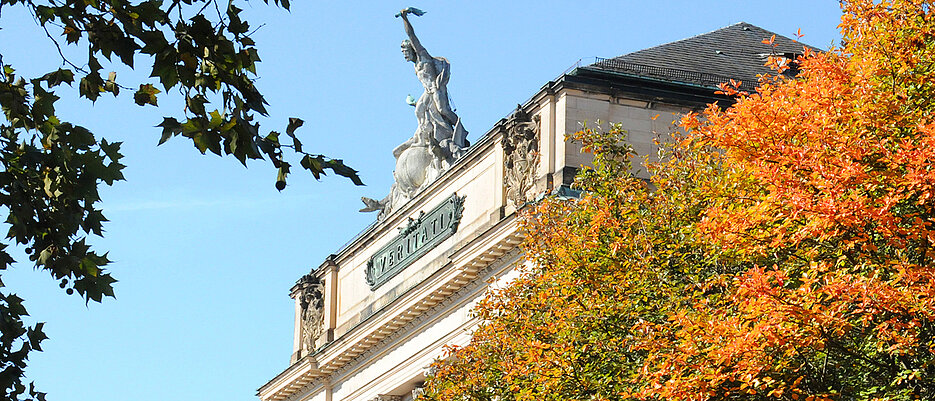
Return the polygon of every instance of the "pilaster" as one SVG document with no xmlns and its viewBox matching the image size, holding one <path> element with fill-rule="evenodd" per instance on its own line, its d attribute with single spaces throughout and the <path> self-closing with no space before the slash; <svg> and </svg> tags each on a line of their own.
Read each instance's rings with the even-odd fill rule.
<svg viewBox="0 0 935 401">
<path fill-rule="evenodd" d="M 334 340 L 334 330 L 337 320 L 337 308 L 339 292 L 337 290 L 339 266 L 335 262 L 335 255 L 331 253 L 322 264 L 317 271 L 318 277 L 322 280 L 324 288 L 324 305 L 323 328 L 322 333 L 316 342 L 316 347 L 320 347 Z"/>
</svg>

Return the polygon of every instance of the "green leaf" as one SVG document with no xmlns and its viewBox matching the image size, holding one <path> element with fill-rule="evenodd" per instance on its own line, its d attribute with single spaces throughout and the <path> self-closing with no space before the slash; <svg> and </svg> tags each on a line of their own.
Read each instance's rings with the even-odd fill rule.
<svg viewBox="0 0 935 401">
<path fill-rule="evenodd" d="M 353 184 L 360 186 L 364 185 L 357 173 L 357 170 L 354 169 L 345 165 L 342 160 L 338 159 L 331 159 L 326 162 L 326 167 L 332 170 L 338 175 L 346 177 L 352 180 Z"/>
<path fill-rule="evenodd" d="M 102 67 L 98 61 L 97 58 L 92 55 L 93 56 L 89 56 L 88 66 L 91 71 L 96 73 L 98 71 L 102 69 Z"/>
<path fill-rule="evenodd" d="M 32 115 L 36 121 L 41 121 L 53 116 L 54 114 L 54 103 L 61 98 L 52 93 L 44 90 L 40 84 L 42 79 L 35 79 L 32 81 L 33 95 L 34 97 Z"/>
<path fill-rule="evenodd" d="M 117 142 L 110 142 L 102 138 L 100 143 L 100 147 L 104 152 L 109 159 L 113 161 L 117 161 L 123 158 L 123 155 L 119 151 L 123 143 L 119 141 Z"/>
<path fill-rule="evenodd" d="M 0 244 L 3 248 L 0 248 L 0 270 L 4 270 L 14 263 L 15 263 L 15 259 L 14 259 L 5 251 L 1 249 L 6 248 L 6 244 Z"/>
<path fill-rule="evenodd" d="M 290 117 L 286 132 L 288 135 L 292 136 L 297 128 L 301 127 L 304 123 L 303 119 L 292 117 Z"/>
<path fill-rule="evenodd" d="M 44 322 L 39 322 L 33 327 L 27 329 L 27 338 L 29 342 L 31 348 L 38 351 L 42 351 L 40 344 L 42 340 L 49 339 L 43 331 Z"/>
<path fill-rule="evenodd" d="M 209 113 L 210 120 L 209 121 L 209 129 L 216 129 L 220 128 L 224 121 L 223 117 L 218 110 L 214 110 Z"/>
<path fill-rule="evenodd" d="M 227 15 L 229 19 L 227 30 L 231 33 L 235 35 L 239 35 L 247 33 L 249 30 L 249 24 L 241 19 L 239 15 L 242 10 L 232 4 L 228 8 Z M 242 44 L 246 45 L 242 40 L 241 42 Z"/>
<path fill-rule="evenodd" d="M 208 136 L 205 132 L 201 131 L 196 133 L 192 138 L 194 144 L 197 149 L 204 155 L 210 146 L 210 140 Z"/>
<path fill-rule="evenodd" d="M 41 79 L 46 81 L 49 88 L 54 87 L 62 83 L 70 84 L 74 82 L 74 73 L 69 69 L 59 69 L 55 71 L 45 74 Z"/>
<path fill-rule="evenodd" d="M 207 131 L 198 131 L 191 137 L 197 149 L 203 154 L 210 150 L 211 152 L 221 156 L 221 143 L 220 145 L 221 138 L 218 134 Z"/>
<path fill-rule="evenodd" d="M 158 45 L 162 46 L 153 57 L 153 68 L 150 77 L 158 77 L 163 85 L 164 89 L 168 90 L 175 86 L 179 81 L 178 52 L 167 43 Z M 153 45 L 153 51 L 157 51 L 155 48 L 157 45 Z"/>
<path fill-rule="evenodd" d="M 97 264 L 89 258 L 83 258 L 80 263 L 81 269 L 88 275 L 94 277 L 98 277 L 99 271 Z"/>
<path fill-rule="evenodd" d="M 310 155 L 306 155 L 300 160 L 300 165 L 311 173 L 316 179 L 320 179 L 321 174 L 323 174 L 322 160 L 322 156 L 315 157 L 311 157 Z"/>
<path fill-rule="evenodd" d="M 82 224 L 82 227 L 86 233 L 92 233 L 100 237 L 103 237 L 103 222 L 110 221 L 98 210 L 91 210 L 88 214 Z"/>
<path fill-rule="evenodd" d="M 159 54 L 166 50 L 169 45 L 168 41 L 165 39 L 165 35 L 160 31 L 156 30 L 149 30 L 151 31 L 146 31 L 140 34 L 139 37 L 143 42 L 144 46 L 140 49 L 140 53 L 154 55 Z"/>
<path fill-rule="evenodd" d="M 298 118 L 291 117 L 289 119 L 289 123 L 286 130 L 287 135 L 293 139 L 293 145 L 295 152 L 303 153 L 301 141 L 294 135 L 295 130 L 303 125 L 304 121 Z"/>
<path fill-rule="evenodd" d="M 162 123 L 158 124 L 157 127 L 163 127 L 162 135 L 158 143 L 159 146 L 164 143 L 173 136 L 179 135 L 182 131 L 181 125 L 175 118 L 165 117 Z"/>
<path fill-rule="evenodd" d="M 114 51 L 125 65 L 129 66 L 132 69 L 134 65 L 134 56 L 140 47 L 133 39 L 125 36 L 120 36 L 114 43 Z"/>
<path fill-rule="evenodd" d="M 138 90 L 134 95 L 134 100 L 138 105 L 143 106 L 150 104 L 157 107 L 157 99 L 156 95 L 162 92 L 150 84 L 140 84 L 140 88 Z"/>
<path fill-rule="evenodd" d="M 55 17 L 55 10 L 47 6 L 39 5 L 35 7 L 35 13 L 39 18 L 40 24 L 45 25 L 49 21 Z"/>
<path fill-rule="evenodd" d="M 204 106 L 208 101 L 206 97 L 200 94 L 190 97 L 186 97 L 186 104 L 188 108 L 191 112 L 201 116 L 205 115 L 206 111 Z"/>
<path fill-rule="evenodd" d="M 93 102 L 97 100 L 97 99 L 103 91 L 104 82 L 100 75 L 96 72 L 93 72 L 88 74 L 79 81 L 79 95 L 85 97 Z"/>
<path fill-rule="evenodd" d="M 81 38 L 81 31 L 71 27 L 67 26 L 63 29 L 63 33 L 66 38 L 66 42 L 69 44 L 76 44 Z"/>
</svg>

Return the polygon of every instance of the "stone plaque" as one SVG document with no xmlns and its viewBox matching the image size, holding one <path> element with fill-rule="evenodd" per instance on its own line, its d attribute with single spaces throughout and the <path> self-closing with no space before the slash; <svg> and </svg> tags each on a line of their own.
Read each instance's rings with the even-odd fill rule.
<svg viewBox="0 0 935 401">
<path fill-rule="evenodd" d="M 427 213 L 422 212 L 417 219 L 410 218 L 408 224 L 400 229 L 400 234 L 392 241 L 376 252 L 367 263 L 366 274 L 366 280 L 372 291 L 396 275 L 423 255 L 456 232 L 461 219 L 465 197 L 455 194 Z"/>
</svg>

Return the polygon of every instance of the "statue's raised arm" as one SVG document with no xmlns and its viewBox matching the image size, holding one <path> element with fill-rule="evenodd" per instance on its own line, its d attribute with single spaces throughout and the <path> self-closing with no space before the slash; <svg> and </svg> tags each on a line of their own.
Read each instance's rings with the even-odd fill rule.
<svg viewBox="0 0 935 401">
<path fill-rule="evenodd" d="M 415 196 L 437 178 L 463 155 L 468 147 L 467 134 L 459 117 L 450 106 L 447 86 L 450 75 L 450 64 L 446 58 L 430 56 L 417 37 L 408 18 L 409 14 L 419 16 L 425 14 L 421 10 L 410 7 L 395 15 L 401 18 L 408 38 L 401 43 L 401 50 L 406 60 L 414 63 L 416 76 L 424 88 L 423 93 L 416 99 L 409 97 L 406 102 L 413 106 L 418 125 L 412 137 L 394 149 L 393 154 L 397 161 L 394 173 L 395 181 L 388 195 L 382 200 L 362 198 L 365 206 L 361 211 L 366 212 L 380 210 L 380 218 L 385 217 L 395 207 L 403 204 Z"/>
<path fill-rule="evenodd" d="M 421 10 L 411 7 L 402 10 L 396 15 L 402 18 L 405 31 L 408 37 L 412 47 L 418 57 L 422 59 L 423 62 L 431 59 L 431 57 L 427 51 L 422 45 L 415 33 L 413 28 L 408 18 L 408 14 L 413 14 L 417 16 L 424 14 Z"/>
</svg>

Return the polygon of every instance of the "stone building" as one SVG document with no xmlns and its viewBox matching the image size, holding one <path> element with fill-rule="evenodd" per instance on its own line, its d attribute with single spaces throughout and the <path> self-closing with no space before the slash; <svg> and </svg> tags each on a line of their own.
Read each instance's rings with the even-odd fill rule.
<svg viewBox="0 0 935 401">
<path fill-rule="evenodd" d="M 804 45 L 776 34 L 773 47 L 761 42 L 775 34 L 746 23 L 738 23 L 712 32 L 578 67 L 545 85 L 451 162 L 400 202 L 368 200 L 368 210 L 380 210 L 380 217 L 341 249 L 328 256 L 292 287 L 295 309 L 293 352 L 288 366 L 257 391 L 261 401 L 329 401 L 410 400 L 417 396 L 430 363 L 442 354 L 444 344 L 466 344 L 476 323 L 469 310 L 488 288 L 506 283 L 521 255 L 517 211 L 542 195 L 574 193 L 568 190 L 577 169 L 590 161 L 577 144 L 565 141 L 566 134 L 579 130 L 582 122 L 607 121 L 621 123 L 638 154 L 655 154 L 654 133 L 669 133 L 679 113 L 700 109 L 712 102 L 730 103 L 730 99 L 715 93 L 717 84 L 732 79 L 742 81 L 742 87 L 752 90 L 758 74 L 772 73 L 763 64 L 770 54 L 794 59 Z"/>
</svg>

